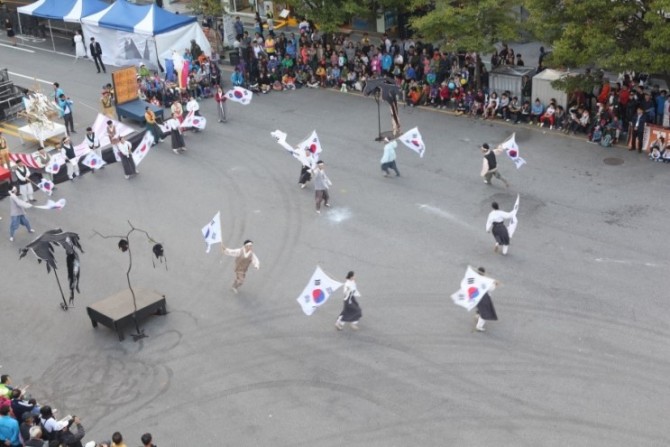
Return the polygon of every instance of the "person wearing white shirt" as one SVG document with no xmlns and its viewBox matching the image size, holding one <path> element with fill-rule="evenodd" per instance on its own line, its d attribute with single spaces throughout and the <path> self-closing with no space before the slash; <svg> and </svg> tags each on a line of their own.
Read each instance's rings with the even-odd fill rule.
<svg viewBox="0 0 670 447">
<path fill-rule="evenodd" d="M 349 323 L 352 330 L 358 330 L 358 322 L 362 316 L 362 312 L 359 304 L 357 300 L 361 295 L 358 290 L 355 280 L 355 275 L 353 271 L 349 271 L 346 277 L 346 280 L 343 287 L 344 297 L 344 302 L 343 309 L 335 323 L 336 329 L 339 331 L 343 329 L 345 324 Z"/>
<path fill-rule="evenodd" d="M 235 273 L 236 277 L 231 289 L 234 293 L 238 293 L 238 290 L 243 284 L 248 270 L 251 264 L 258 270 L 260 266 L 259 260 L 253 251 L 253 242 L 250 240 L 245 240 L 242 248 L 235 249 L 225 248 L 222 243 L 222 250 L 224 254 L 235 258 Z"/>
<path fill-rule="evenodd" d="M 69 136 L 63 138 L 61 144 L 61 148 L 60 152 L 66 160 L 67 174 L 69 179 L 73 180 L 80 175 L 79 164 L 78 166 L 79 158 L 76 154 L 74 147 Z"/>
<path fill-rule="evenodd" d="M 195 97 L 191 96 L 188 101 L 186 105 L 186 108 L 187 112 L 194 112 L 196 116 L 200 116 L 199 110 L 200 110 L 199 104 L 196 99 Z"/>
<path fill-rule="evenodd" d="M 139 174 L 139 171 L 136 170 L 136 166 L 133 159 L 132 154 L 132 144 L 125 140 L 124 136 L 119 136 L 119 141 L 116 147 L 119 152 L 126 180 L 128 180 L 132 174 L 133 175 Z"/>
<path fill-rule="evenodd" d="M 24 164 L 22 159 L 18 158 L 16 162 L 16 166 L 15 173 L 19 187 L 19 191 L 22 199 L 27 202 L 35 202 L 33 195 L 34 190 L 32 186 L 32 182 L 30 178 L 31 172 Z"/>
<path fill-rule="evenodd" d="M 175 154 L 179 154 L 186 150 L 185 143 L 182 133 L 181 128 L 181 124 L 176 114 L 173 114 L 172 118 L 167 121 L 166 124 L 170 130 L 171 140 L 172 149 Z"/>
<path fill-rule="evenodd" d="M 501 211 L 497 202 L 492 202 L 491 206 L 493 209 L 489 214 L 486 225 L 486 232 L 492 232 L 495 242 L 494 251 L 497 253 L 501 245 L 502 247 L 502 254 L 505 255 L 507 254 L 510 241 L 509 233 L 505 224 L 505 220 L 513 219 L 513 214 L 510 212 Z"/>
</svg>

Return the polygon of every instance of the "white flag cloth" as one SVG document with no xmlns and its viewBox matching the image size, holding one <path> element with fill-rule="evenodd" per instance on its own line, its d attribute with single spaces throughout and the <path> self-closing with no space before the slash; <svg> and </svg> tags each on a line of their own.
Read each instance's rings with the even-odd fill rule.
<svg viewBox="0 0 670 447">
<path fill-rule="evenodd" d="M 318 155 L 316 155 L 322 151 L 321 145 L 315 130 L 313 131 L 309 138 L 304 141 L 294 148 L 286 141 L 287 134 L 280 130 L 276 130 L 270 133 L 277 141 L 277 143 L 290 153 L 296 159 L 304 166 L 314 168 L 317 160 L 318 162 Z M 309 149 L 313 155 L 310 157 L 305 154 L 305 149 Z"/>
<path fill-rule="evenodd" d="M 234 88 L 225 93 L 225 95 L 229 100 L 240 103 L 244 105 L 248 105 L 251 101 L 253 94 L 252 92 L 239 86 L 235 86 Z"/>
<path fill-rule="evenodd" d="M 184 119 L 179 127 L 186 128 L 193 128 L 201 130 L 205 129 L 207 121 L 205 117 L 201 116 L 197 116 L 194 111 L 190 111 Z"/>
<path fill-rule="evenodd" d="M 44 168 L 47 173 L 53 174 L 57 174 L 66 161 L 65 157 L 61 153 L 57 153 L 52 155 L 50 159 L 48 164 Z"/>
<path fill-rule="evenodd" d="M 53 182 L 45 178 L 43 178 L 37 185 L 39 189 L 46 193 L 49 196 L 51 196 L 53 192 L 54 184 Z"/>
<path fill-rule="evenodd" d="M 91 151 L 81 159 L 81 164 L 82 164 L 94 170 L 97 170 L 103 167 L 107 163 L 99 156 L 95 153 L 97 152 Z"/>
<path fill-rule="evenodd" d="M 330 278 L 318 265 L 311 278 L 301 294 L 297 299 L 297 301 L 306 315 L 312 315 L 316 309 L 325 303 L 333 292 L 344 284 Z"/>
<path fill-rule="evenodd" d="M 517 170 L 527 162 L 523 158 L 519 156 L 519 148 L 515 140 L 515 133 L 513 133 L 506 141 L 502 143 L 501 147 L 505 150 L 505 152 L 510 159 L 515 163 Z"/>
<path fill-rule="evenodd" d="M 422 138 L 417 126 L 402 135 L 398 139 L 409 148 L 418 153 L 421 158 L 423 157 L 425 150 L 425 145 Z"/>
<path fill-rule="evenodd" d="M 513 216 L 510 220 L 507 230 L 508 230 L 509 237 L 512 238 L 516 230 L 518 222 L 517 218 L 517 214 L 519 207 L 520 196 L 518 194 L 517 197 L 513 210 L 511 212 Z"/>
<path fill-rule="evenodd" d="M 51 209 L 55 209 L 59 210 L 65 207 L 66 203 L 66 199 L 62 198 L 57 201 L 50 200 L 49 199 L 45 205 L 34 206 L 34 208 L 49 210 Z"/>
<path fill-rule="evenodd" d="M 206 253 L 210 253 L 211 245 L 222 242 L 222 238 L 221 234 L 222 232 L 221 227 L 220 210 L 213 218 L 209 223 L 202 228 L 202 234 L 205 240 L 206 245 L 207 243 Z"/>
<path fill-rule="evenodd" d="M 135 166 L 139 166 L 139 165 L 145 157 L 151 148 L 154 141 L 154 138 L 151 132 L 147 131 L 138 145 L 132 153 L 132 156 Z"/>
<path fill-rule="evenodd" d="M 454 303 L 465 308 L 469 311 L 476 307 L 478 303 L 486 293 L 495 289 L 495 280 L 481 275 L 474 270 L 471 266 L 468 266 L 464 277 L 461 282 L 460 290 L 450 296 L 454 302 Z"/>
</svg>

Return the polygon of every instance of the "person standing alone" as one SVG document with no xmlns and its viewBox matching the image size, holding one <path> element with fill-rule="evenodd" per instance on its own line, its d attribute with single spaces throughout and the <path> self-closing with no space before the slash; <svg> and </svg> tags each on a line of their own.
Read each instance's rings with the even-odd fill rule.
<svg viewBox="0 0 670 447">
<path fill-rule="evenodd" d="M 395 140 L 391 141 L 387 138 L 384 139 L 385 143 L 383 154 L 381 161 L 381 169 L 384 173 L 384 177 L 389 177 L 389 169 L 394 169 L 396 176 L 400 176 L 399 170 L 397 169 L 396 162 L 396 153 L 397 141 Z"/>
<path fill-rule="evenodd" d="M 97 73 L 101 73 L 101 68 L 103 72 L 106 73 L 106 68 L 101 58 L 102 54 L 102 50 L 99 42 L 95 41 L 95 37 L 91 37 L 90 42 L 89 48 L 90 50 L 90 54 L 94 61 L 97 69 Z"/>
<path fill-rule="evenodd" d="M 491 149 L 487 143 L 485 143 L 480 147 L 483 154 L 483 165 L 481 175 L 484 179 L 484 183 L 491 184 L 491 178 L 495 177 L 500 180 L 505 184 L 505 187 L 509 187 L 509 183 L 504 179 L 498 171 L 496 155 L 502 152 L 502 148 Z"/>
<path fill-rule="evenodd" d="M 335 324 L 337 330 L 343 330 L 345 323 L 350 323 L 351 330 L 358 330 L 358 322 L 362 316 L 362 312 L 357 300 L 361 296 L 357 288 L 353 271 L 349 271 L 346 277 L 346 281 L 343 287 L 344 297 L 344 302 L 343 309 L 338 318 Z"/>
<path fill-rule="evenodd" d="M 477 305 L 477 313 L 476 315 L 477 321 L 475 329 L 479 332 L 485 332 L 485 325 L 486 321 L 497 321 L 498 319 L 496 312 L 491 299 L 488 292 L 483 295 L 483 296 Z M 476 270 L 481 276 L 485 275 L 485 271 L 484 267 L 480 267 Z"/>
<path fill-rule="evenodd" d="M 314 182 L 315 190 L 316 213 L 320 215 L 322 202 L 326 207 L 330 207 L 329 199 L 330 199 L 328 190 L 332 183 L 326 174 L 323 161 L 319 160 L 316 164 L 316 168 L 312 172 L 312 177 Z"/>
<path fill-rule="evenodd" d="M 238 289 L 243 285 L 249 266 L 253 264 L 254 268 L 259 269 L 259 260 L 252 250 L 253 244 L 252 240 L 245 240 L 242 248 L 235 249 L 225 248 L 222 243 L 222 249 L 224 254 L 230 256 L 235 257 L 235 279 L 231 289 L 234 293 L 238 294 Z"/>
</svg>

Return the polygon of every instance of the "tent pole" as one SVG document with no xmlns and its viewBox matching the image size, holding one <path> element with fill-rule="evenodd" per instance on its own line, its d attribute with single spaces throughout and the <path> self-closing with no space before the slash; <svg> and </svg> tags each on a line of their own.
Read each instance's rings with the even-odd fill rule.
<svg viewBox="0 0 670 447">
<path fill-rule="evenodd" d="M 164 73 L 165 71 L 162 65 L 160 60 L 160 56 L 158 52 L 157 43 L 155 37 L 155 36 L 151 38 L 153 40 L 156 52 L 157 62 L 159 69 L 161 73 Z"/>
<path fill-rule="evenodd" d="M 19 30 L 21 35 L 23 35 L 22 30 L 21 20 L 19 12 L 17 8 L 17 17 L 19 25 Z"/>
<path fill-rule="evenodd" d="M 52 43 L 54 53 L 56 52 L 55 43 L 51 26 L 50 20 L 49 18 L 48 23 L 50 32 Z"/>
</svg>

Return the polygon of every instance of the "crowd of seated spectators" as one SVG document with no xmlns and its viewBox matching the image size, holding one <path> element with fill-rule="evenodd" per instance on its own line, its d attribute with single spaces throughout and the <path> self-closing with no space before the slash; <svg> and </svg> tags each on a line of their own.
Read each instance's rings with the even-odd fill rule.
<svg viewBox="0 0 670 447">
<path fill-rule="evenodd" d="M 9 375 L 5 374 L 0 377 L 0 442 L 7 447 L 126 447 L 121 432 L 114 432 L 110 441 L 97 442 L 93 441 L 83 442 L 86 432 L 80 418 L 76 416 L 68 416 L 61 418 L 56 418 L 57 410 L 48 405 L 41 405 L 33 398 L 27 394 L 27 387 L 15 387 Z M 151 433 L 146 433 L 141 436 L 142 447 L 154 447 Z"/>
</svg>

